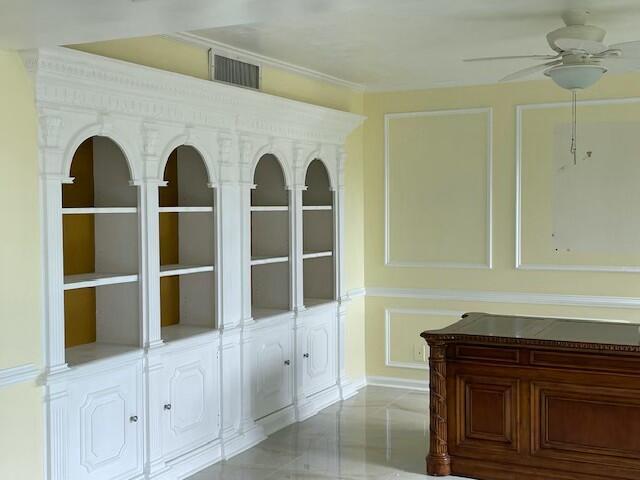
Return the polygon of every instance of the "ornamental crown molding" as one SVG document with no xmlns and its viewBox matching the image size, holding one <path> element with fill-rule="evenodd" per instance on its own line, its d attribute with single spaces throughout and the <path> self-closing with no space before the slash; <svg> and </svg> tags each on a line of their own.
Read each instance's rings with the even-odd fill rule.
<svg viewBox="0 0 640 480">
<path fill-rule="evenodd" d="M 342 144 L 348 134 L 364 121 L 364 116 L 287 99 L 260 92 L 196 78 L 60 47 L 53 47 L 22 52 L 24 64 L 34 81 L 36 104 L 75 111 L 100 111 L 110 115 L 127 115 L 148 118 L 152 120 L 229 130 L 241 133 L 281 137 L 311 142 Z"/>
</svg>

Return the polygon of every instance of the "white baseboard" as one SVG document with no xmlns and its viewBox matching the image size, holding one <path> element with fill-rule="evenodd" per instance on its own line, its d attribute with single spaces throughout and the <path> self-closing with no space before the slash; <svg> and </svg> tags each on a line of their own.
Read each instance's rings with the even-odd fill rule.
<svg viewBox="0 0 640 480">
<path fill-rule="evenodd" d="M 379 386 L 411 390 L 420 391 L 429 391 L 428 381 L 424 380 L 411 380 L 392 377 L 368 376 L 366 379 L 367 386 Z"/>
<path fill-rule="evenodd" d="M 264 433 L 268 436 L 296 422 L 296 414 L 295 407 L 292 405 L 269 415 L 256 421 L 257 424 L 263 428 Z"/>
<path fill-rule="evenodd" d="M 362 388 L 366 387 L 366 378 L 365 376 L 356 379 L 352 379 L 347 383 L 341 386 L 342 394 L 342 401 L 347 400 L 352 397 L 356 395 Z"/>
<path fill-rule="evenodd" d="M 193 451 L 167 463 L 170 468 L 167 475 L 160 478 L 167 479 L 183 480 L 204 469 L 218 462 L 222 459 L 222 449 L 220 441 L 216 440 L 205 445 Z"/>
<path fill-rule="evenodd" d="M 227 439 L 223 439 L 222 443 L 223 447 L 223 451 L 222 455 L 225 460 L 227 460 L 249 449 L 265 440 L 267 437 L 262 427 L 256 424 L 255 427 L 250 429 L 239 435 Z"/>
</svg>

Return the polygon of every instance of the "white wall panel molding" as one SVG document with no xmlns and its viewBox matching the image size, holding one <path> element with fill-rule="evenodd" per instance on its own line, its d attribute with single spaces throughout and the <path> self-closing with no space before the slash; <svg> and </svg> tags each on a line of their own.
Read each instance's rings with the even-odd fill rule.
<svg viewBox="0 0 640 480">
<path fill-rule="evenodd" d="M 0 389 L 6 387 L 16 384 L 35 381 L 40 373 L 40 369 L 33 364 L 26 364 L 24 365 L 0 369 Z"/>
<path fill-rule="evenodd" d="M 516 165 L 515 234 L 515 268 L 523 270 L 544 270 L 567 271 L 598 272 L 626 272 L 635 273 L 640 272 L 640 265 L 610 265 L 548 264 L 524 263 L 523 238 L 522 234 L 523 218 L 522 208 L 523 196 L 522 186 L 523 182 L 523 154 L 522 150 L 524 121 L 523 116 L 526 111 L 558 108 L 560 107 L 570 109 L 570 102 L 557 102 L 553 103 L 525 104 L 516 105 L 516 148 L 515 155 Z M 640 104 L 640 97 L 630 97 L 628 98 L 585 100 L 578 100 L 578 106 L 598 106 Z"/>
<path fill-rule="evenodd" d="M 423 309 L 393 308 L 387 308 L 385 311 L 385 365 L 389 367 L 425 370 L 429 369 L 427 363 L 413 362 L 403 362 L 393 360 L 391 344 L 393 323 L 393 314 L 407 314 L 418 315 L 427 317 L 432 316 L 443 317 L 441 316 L 451 317 L 454 321 L 459 319 L 464 312 L 451 310 Z"/>
<path fill-rule="evenodd" d="M 372 297 L 407 298 L 433 300 L 474 301 L 479 302 L 517 304 L 536 304 L 570 306 L 635 309 L 640 308 L 640 297 L 589 296 L 585 295 L 554 294 L 540 293 L 510 292 L 425 289 L 415 289 L 372 287 L 367 287 L 366 295 Z"/>
<path fill-rule="evenodd" d="M 493 265 L 492 257 L 493 237 L 493 154 L 493 110 L 490 106 L 480 108 L 456 109 L 399 113 L 388 113 L 384 115 L 384 239 L 385 265 L 391 267 L 442 268 L 491 269 Z M 432 117 L 458 115 L 476 115 L 481 114 L 486 115 L 487 126 L 486 151 L 486 200 L 485 217 L 486 243 L 485 262 L 471 263 L 463 261 L 428 261 L 396 260 L 391 257 L 391 245 L 390 218 L 391 214 L 389 177 L 390 173 L 390 161 L 389 140 L 390 120 L 416 117 Z"/>
</svg>

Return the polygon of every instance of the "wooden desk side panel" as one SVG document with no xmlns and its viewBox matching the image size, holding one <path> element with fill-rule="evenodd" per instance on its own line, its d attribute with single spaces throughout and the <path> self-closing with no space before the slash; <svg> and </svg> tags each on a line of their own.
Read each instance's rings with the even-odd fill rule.
<svg viewBox="0 0 640 480">
<path fill-rule="evenodd" d="M 640 372 L 631 369 L 640 360 L 638 356 L 522 346 L 476 345 L 449 344 L 446 348 L 446 408 L 439 407 L 441 417 L 446 419 L 447 447 L 444 451 L 440 445 L 435 458 L 447 458 L 448 473 L 438 471 L 428 460 L 428 473 L 432 475 L 452 474 L 487 480 L 547 480 L 551 478 L 561 480 L 640 479 Z"/>
</svg>

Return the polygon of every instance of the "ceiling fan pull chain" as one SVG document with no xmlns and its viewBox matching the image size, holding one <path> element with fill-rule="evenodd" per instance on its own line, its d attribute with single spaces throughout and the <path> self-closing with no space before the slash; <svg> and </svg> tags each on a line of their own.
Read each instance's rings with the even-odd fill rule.
<svg viewBox="0 0 640 480">
<path fill-rule="evenodd" d="M 571 144 L 570 151 L 573 157 L 573 161 L 575 166 L 577 163 L 577 94 L 575 88 L 572 92 L 572 127 Z"/>
</svg>

